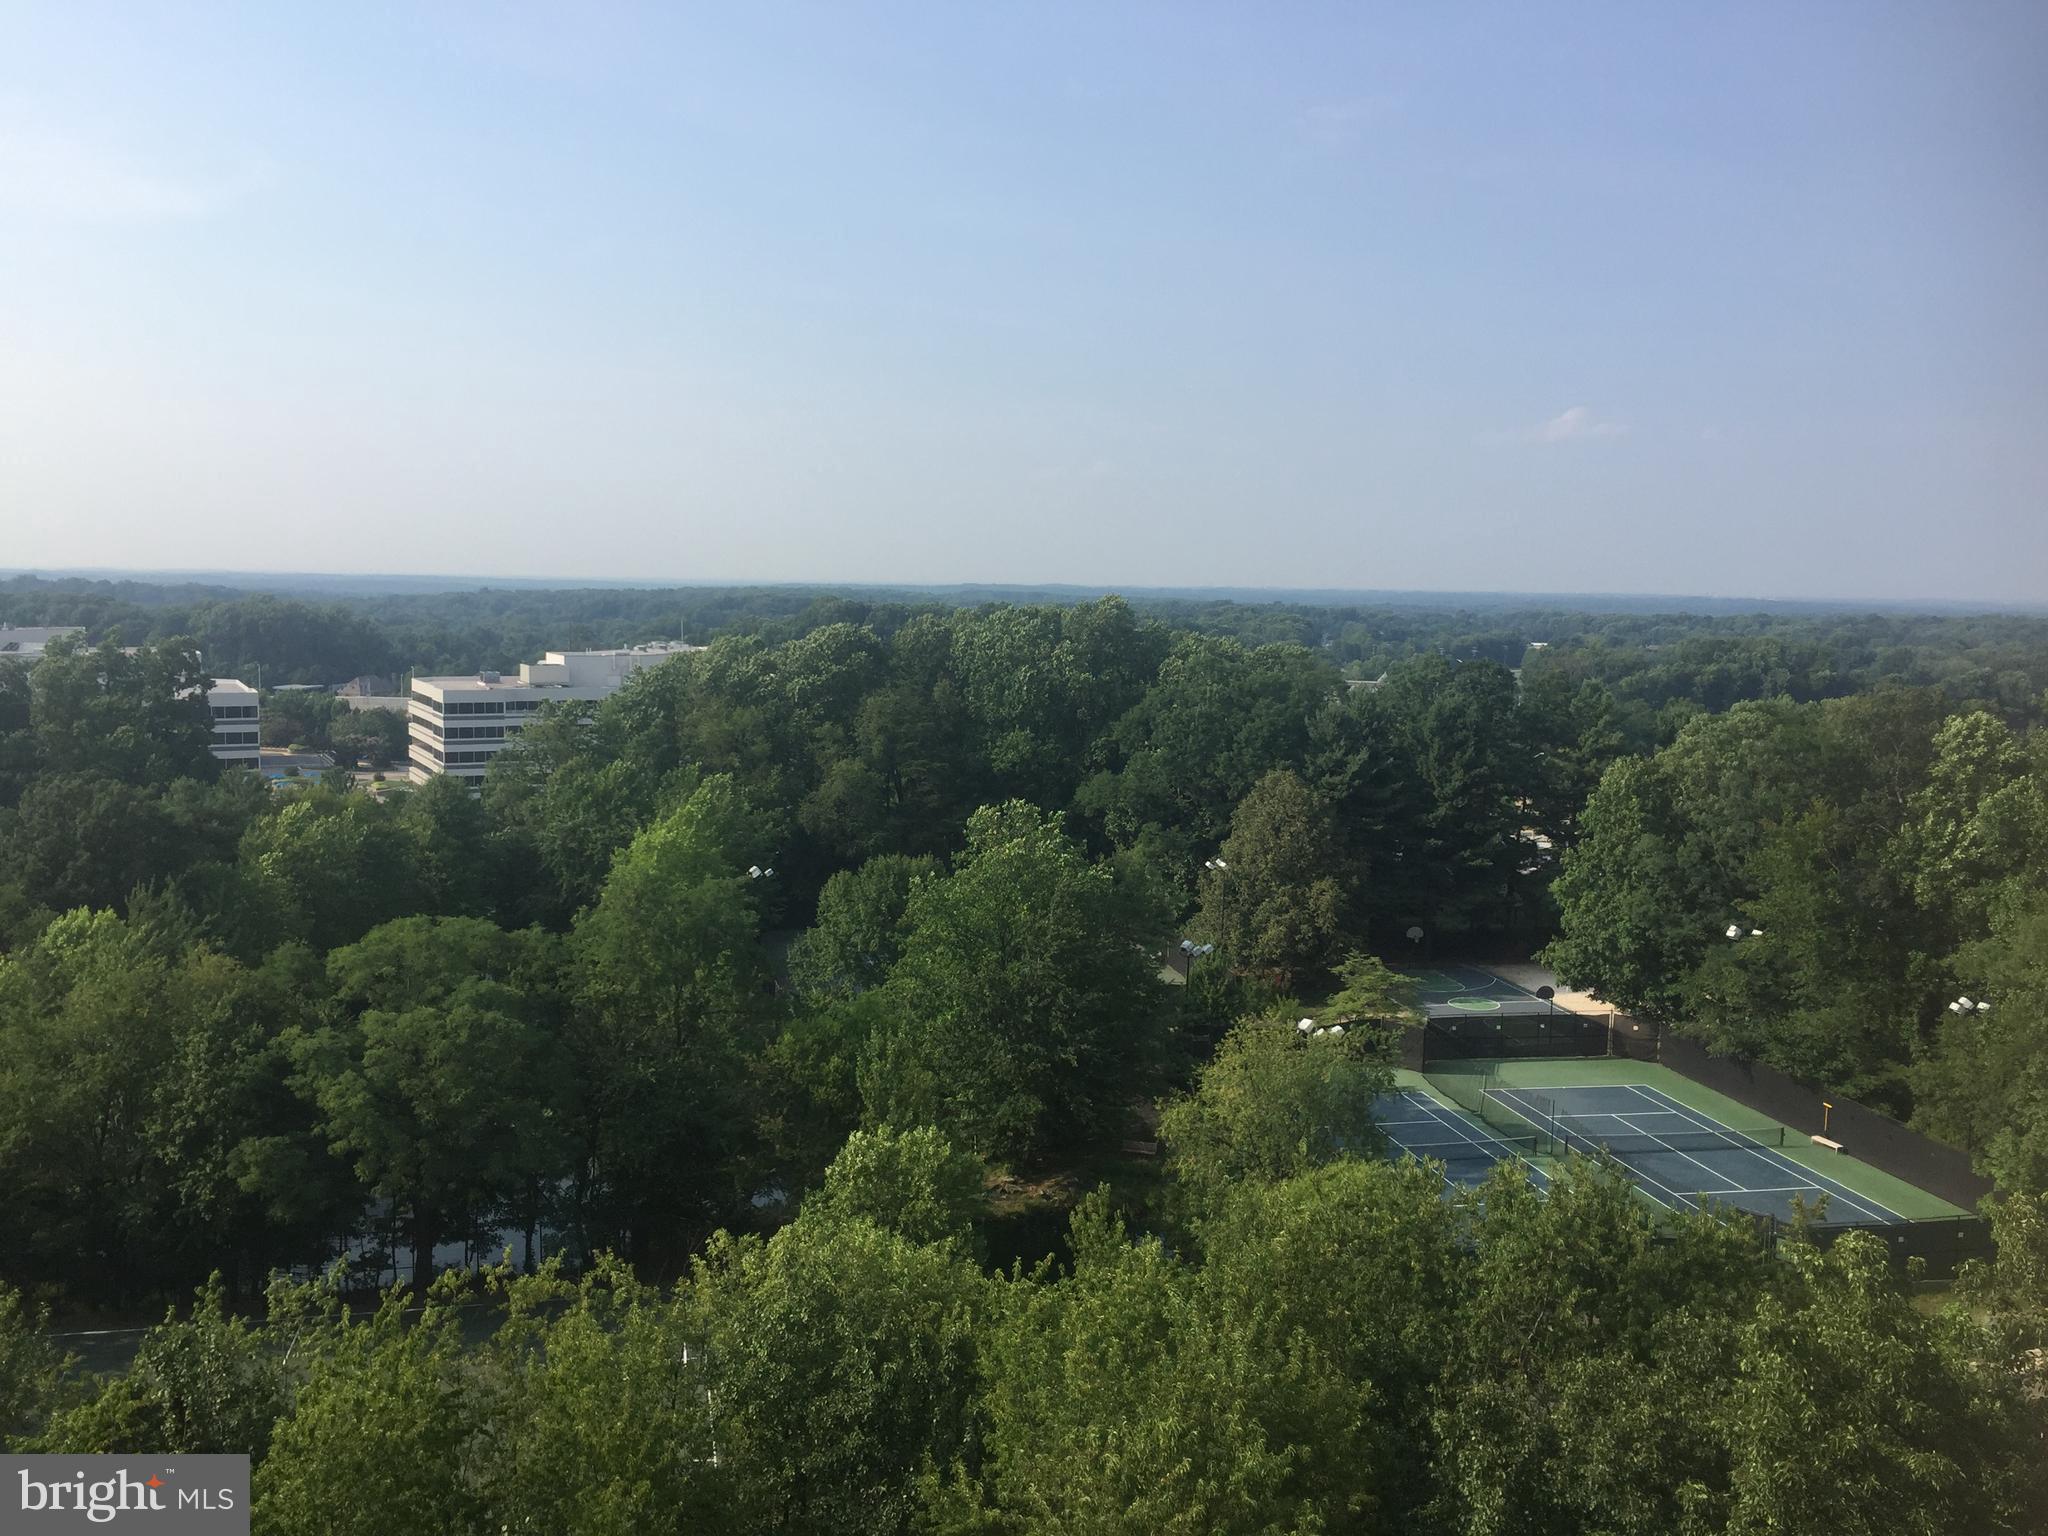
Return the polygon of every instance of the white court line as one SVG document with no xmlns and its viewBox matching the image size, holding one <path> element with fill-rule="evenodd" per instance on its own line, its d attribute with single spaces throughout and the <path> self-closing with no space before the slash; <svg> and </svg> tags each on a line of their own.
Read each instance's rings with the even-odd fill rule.
<svg viewBox="0 0 2048 1536">
<path fill-rule="evenodd" d="M 1645 1130 L 1635 1125 L 1629 1117 L 1617 1114 L 1611 1117 L 1619 1121 L 1633 1133 L 1649 1137 L 1667 1152 L 1681 1157 L 1715 1177 L 1727 1177 L 1726 1171 L 1716 1169 L 1678 1148 L 1667 1143 L 1654 1132 Z M 1746 1148 L 1737 1147 L 1732 1149 L 1747 1152 Z M 1702 1189 L 1695 1194 L 1708 1193 Z"/>
<path fill-rule="evenodd" d="M 1844 1185 L 1759 1145 L 1734 1148 L 1762 1158 L 1767 1165 L 1810 1181 L 1789 1190 L 1753 1190 L 1749 1193 L 1813 1191 L 1828 1194 L 1834 1200 L 1889 1224 L 1903 1223 L 1905 1218 L 1867 1197 L 1861 1197 Z M 1550 1094 L 1621 1088 L 1652 1104 L 1659 1112 L 1677 1114 L 1693 1126 L 1740 1140 L 1742 1133 L 1686 1109 L 1676 1101 L 1635 1084 L 1564 1084 L 1495 1091 L 1504 1094 L 1513 1093 Z M 1593 1118 L 1627 1119 L 1616 1112 L 1587 1111 L 1552 1115 L 1555 1120 Z"/>
<path fill-rule="evenodd" d="M 1739 1188 L 1724 1190 L 1700 1191 L 1702 1195 L 1717 1196 L 1744 1194 L 1760 1195 L 1784 1193 L 1788 1194 L 1821 1192 L 1818 1185 L 1805 1185 L 1763 1188 Z"/>
<path fill-rule="evenodd" d="M 1582 1085 L 1590 1087 L 1623 1087 L 1648 1101 L 1661 1113 L 1676 1113 L 1696 1127 L 1729 1138 L 1729 1150 L 1759 1157 L 1767 1168 L 1777 1169 L 1765 1147 L 1740 1145 L 1741 1133 L 1665 1106 L 1633 1085 Z M 1626 1115 L 1615 1112 L 1587 1111 L 1554 1117 L 1558 1119 L 1598 1118 L 1620 1121 L 1631 1133 L 1655 1140 L 1663 1151 L 1682 1158 L 1716 1178 L 1728 1177 L 1725 1171 L 1713 1168 L 1679 1148 L 1672 1146 L 1654 1132 L 1639 1127 Z M 1743 1187 L 1725 1190 L 1701 1189 L 1694 1191 L 1691 1203 L 1696 1207 L 1699 1199 L 1742 1194 L 1762 1194 L 1794 1191 Z M 1807 1183 L 1797 1189 L 1827 1192 L 1821 1184 Z M 1778 1159 L 1797 1175 L 1808 1172 L 1782 1159 Z M 1627 1165 L 1631 1173 L 1646 1178 L 1650 1177 L 1632 1165 Z M 1659 1184 L 1669 1192 L 1671 1187 Z"/>
<path fill-rule="evenodd" d="M 1862 1199 L 1846 1187 L 1772 1152 L 1768 1148 L 1758 1147 L 1754 1154 L 1764 1158 L 1768 1166 L 1773 1163 L 1786 1171 L 1815 1180 L 1813 1187 L 1840 1198 L 1850 1205 L 1889 1224 L 1903 1223 L 1904 1217 L 1875 1202 Z M 1688 1111 L 1674 1100 L 1664 1103 L 1659 1102 L 1661 1095 L 1655 1096 L 1636 1085 L 1622 1085 L 1662 1110 L 1679 1114 L 1704 1128 L 1727 1133 L 1726 1128 Z"/>
<path fill-rule="evenodd" d="M 1548 1179 L 1528 1158 L 1494 1138 L 1483 1141 L 1472 1137 L 1460 1122 L 1447 1116 L 1434 1102 L 1425 1098 L 1419 1100 L 1434 1122 L 1447 1126 L 1458 1134 L 1460 1139 L 1493 1154 L 1496 1162 L 1512 1159 L 1525 1164 L 1542 1182 L 1541 1188 L 1547 1188 Z M 1445 1178 L 1446 1187 L 1455 1187 L 1458 1181 L 1451 1180 L 1447 1172 Z M 1508 1158 L 1499 1157 L 1498 1152 L 1507 1152 Z"/>
<path fill-rule="evenodd" d="M 1874 1197 L 1859 1195 L 1847 1186 L 1759 1144 L 1739 1149 L 1762 1157 L 1782 1170 L 1813 1181 L 1799 1188 L 1813 1188 L 1827 1193 L 1832 1197 L 1889 1223 L 1904 1224 L 1908 1219 L 1876 1201 Z M 1635 1084 L 1591 1084 L 1581 1083 L 1519 1087 L 1495 1091 L 1505 1093 L 1555 1094 L 1620 1088 L 1647 1100 L 1662 1112 L 1677 1114 L 1696 1127 L 1740 1139 L 1743 1133 L 1704 1117 L 1658 1091 Z M 1584 1118 L 1622 1118 L 1609 1112 L 1587 1111 L 1553 1116 L 1557 1120 Z"/>
<path fill-rule="evenodd" d="M 1697 1202 L 1689 1196 L 1684 1195 L 1644 1172 L 1617 1159 L 1617 1163 L 1627 1171 L 1633 1183 L 1661 1205 L 1674 1210 L 1697 1209 Z M 1496 1095 L 1508 1100 L 1519 1091 L 1513 1089 L 1497 1090 Z M 1650 1189 L 1652 1185 L 1672 1198 L 1668 1201 L 1661 1199 Z M 1583 1116 L 1553 1116 L 1552 1119 L 1567 1118 L 1580 1118 Z M 1575 1148 L 1567 1148 L 1577 1155 L 1586 1156 Z M 1603 1116 L 1603 1118 L 1620 1118 L 1613 1116 Z"/>
</svg>

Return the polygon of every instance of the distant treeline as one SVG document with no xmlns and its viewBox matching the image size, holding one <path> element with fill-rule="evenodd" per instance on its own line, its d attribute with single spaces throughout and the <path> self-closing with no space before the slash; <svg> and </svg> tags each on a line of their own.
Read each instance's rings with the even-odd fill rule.
<svg viewBox="0 0 2048 1536">
<path fill-rule="evenodd" d="M 2048 681 L 2048 614 L 1870 612 L 1766 604 L 1743 612 L 1648 611 L 1646 599 L 1587 600 L 1584 607 L 1481 595 L 1355 603 L 1245 601 L 1164 591 L 1138 591 L 1127 598 L 1133 608 L 1171 628 L 1236 639 L 1248 645 L 1291 644 L 1318 651 L 1349 676 L 1368 680 L 1407 658 L 1428 654 L 1521 667 L 1541 645 L 1543 662 L 1649 709 L 1716 712 L 1742 700 L 1784 695 L 1803 701 L 1844 696 L 1885 683 L 1940 687 L 1954 697 L 1991 705 L 2014 723 L 2033 718 Z M 1023 600 L 1068 607 L 1091 599 L 1077 591 L 1017 588 L 831 589 L 801 586 L 545 589 L 530 586 L 341 596 L 326 602 L 223 586 L 18 576 L 0 582 L 0 624 L 79 624 L 97 639 L 133 644 L 182 638 L 198 647 L 209 670 L 277 683 L 337 683 L 359 674 L 450 673 L 512 668 L 546 651 L 745 633 L 778 645 L 834 623 L 866 626 L 885 641 L 913 617 Z M 1687 609 L 1726 605 L 1686 599 Z"/>
</svg>

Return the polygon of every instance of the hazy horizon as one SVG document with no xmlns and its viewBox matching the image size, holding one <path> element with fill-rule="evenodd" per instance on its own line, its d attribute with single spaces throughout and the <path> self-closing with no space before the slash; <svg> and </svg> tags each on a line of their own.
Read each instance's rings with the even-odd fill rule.
<svg viewBox="0 0 2048 1536">
<path fill-rule="evenodd" d="M 1946 613 L 1957 611 L 2033 615 L 2048 611 L 2048 599 L 1866 598 L 1803 592 L 1774 596 L 1742 593 L 1398 587 L 1388 588 L 1290 584 L 1023 581 L 791 580 L 768 578 L 696 579 L 652 576 L 556 578 L 521 573 L 227 570 L 212 568 L 49 567 L 34 570 L 0 567 L 0 582 L 22 576 L 58 583 L 72 580 L 183 585 L 300 597 L 428 596 L 500 588 L 525 591 L 814 590 L 824 593 L 989 593 L 999 602 L 1014 594 L 1091 597 L 1118 594 L 1134 597 L 1211 598 L 1251 604 L 1452 606 L 1464 603 L 1624 611 L 1665 603 L 1670 613 L 1723 613 L 1785 609 Z"/>
<path fill-rule="evenodd" d="M 2029 5 L 1424 10 L 1363 16 L 1346 7 L 712 8 L 526 6 L 510 12 L 0 4 L 0 567 L 718 585 L 1131 587 L 2035 605 L 2048 598 L 2048 44 L 2048 12 Z"/>
</svg>

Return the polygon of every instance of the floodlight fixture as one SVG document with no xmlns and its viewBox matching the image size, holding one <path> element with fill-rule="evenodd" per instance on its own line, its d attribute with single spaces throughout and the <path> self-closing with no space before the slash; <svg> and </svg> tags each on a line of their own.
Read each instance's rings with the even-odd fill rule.
<svg viewBox="0 0 2048 1536">
<path fill-rule="evenodd" d="M 1297 1023 L 1296 1027 L 1299 1032 L 1306 1034 L 1314 1028 L 1314 1021 L 1310 1018 L 1303 1018 Z"/>
<path fill-rule="evenodd" d="M 1730 940 L 1734 940 L 1739 939 L 1742 935 L 1742 931 L 1739 925 L 1731 923 L 1725 931 L 1725 937 Z"/>
</svg>

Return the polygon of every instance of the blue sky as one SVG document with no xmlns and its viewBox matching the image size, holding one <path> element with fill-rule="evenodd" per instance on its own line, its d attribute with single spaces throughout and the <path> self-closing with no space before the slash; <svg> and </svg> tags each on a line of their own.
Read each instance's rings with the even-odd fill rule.
<svg viewBox="0 0 2048 1536">
<path fill-rule="evenodd" d="M 1087 581 L 2043 600 L 2048 589 L 2048 12 L 2040 4 L 1468 7 L 1351 5 L 161 6 L 0 4 L 0 566 L 209 567 L 708 579 Z"/>
</svg>

